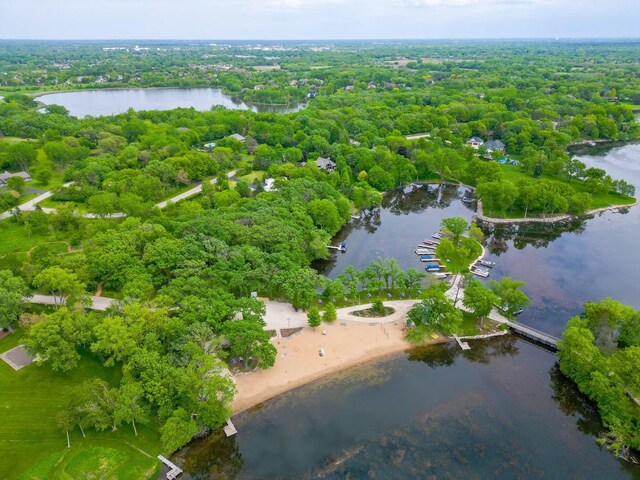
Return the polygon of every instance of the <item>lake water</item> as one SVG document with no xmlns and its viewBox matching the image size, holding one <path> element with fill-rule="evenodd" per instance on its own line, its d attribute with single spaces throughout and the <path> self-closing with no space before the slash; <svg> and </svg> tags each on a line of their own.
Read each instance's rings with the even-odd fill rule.
<svg viewBox="0 0 640 480">
<path fill-rule="evenodd" d="M 234 418 L 239 434 L 229 439 L 219 432 L 193 443 L 174 456 L 188 479 L 371 479 L 640 479 L 640 469 L 615 458 L 595 443 L 602 429 L 595 408 L 557 369 L 556 356 L 511 335 L 490 340 L 470 342 L 472 349 L 463 353 L 455 343 L 428 347 L 351 369 L 280 396 Z M 491 277 L 511 276 L 527 281 L 526 290 L 533 302 L 519 320 L 559 335 L 568 318 L 578 313 L 583 302 L 611 296 L 640 309 L 640 257 L 634 247 L 640 244 L 640 207 L 625 214 L 609 213 L 562 227 L 524 226 L 488 231 L 490 256 L 498 264 Z M 347 240 L 349 251 L 317 266 L 334 278 L 350 263 L 362 268 L 375 257 L 396 257 L 401 266 L 421 267 L 413 252 L 418 242 L 438 229 L 441 219 L 455 215 L 471 218 L 473 211 L 460 201 L 464 191 L 455 187 L 421 186 L 386 195 L 382 210 L 363 220 L 355 221 L 338 235 L 337 241 Z M 600 151 L 600 155 L 581 156 L 586 164 L 603 167 L 611 174 L 640 186 L 640 145 L 629 145 Z"/>
<path fill-rule="evenodd" d="M 200 111 L 207 111 L 213 106 L 223 106 L 229 109 L 248 110 L 259 112 L 289 113 L 298 111 L 304 108 L 304 104 L 278 105 L 254 105 L 239 101 L 215 88 L 168 88 L 146 89 L 114 89 L 88 90 L 40 95 L 36 99 L 46 105 L 54 104 L 63 106 L 68 109 L 71 115 L 80 118 L 87 116 L 104 116 L 124 113 L 131 108 L 136 111 L 149 110 L 168 110 L 181 107 L 188 108 L 192 107 Z"/>
<path fill-rule="evenodd" d="M 511 335 L 488 341 L 471 341 L 472 350 L 462 352 L 455 343 L 424 348 L 346 371 L 288 393 L 264 403 L 259 409 L 233 417 L 238 435 L 228 439 L 221 432 L 194 443 L 173 458 L 185 469 L 185 479 L 488 479 L 621 479 L 640 478 L 639 469 L 618 460 L 596 444 L 594 435 L 600 434 L 600 423 L 592 405 L 557 370 L 555 356 Z"/>
</svg>

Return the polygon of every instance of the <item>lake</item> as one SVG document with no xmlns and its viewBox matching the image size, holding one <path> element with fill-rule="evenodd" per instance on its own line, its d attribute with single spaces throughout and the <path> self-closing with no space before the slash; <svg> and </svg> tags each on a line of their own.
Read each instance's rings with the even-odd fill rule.
<svg viewBox="0 0 640 480">
<path fill-rule="evenodd" d="M 555 356 L 511 335 L 486 341 L 471 341 L 471 350 L 464 352 L 454 343 L 423 348 L 345 371 L 280 396 L 249 412 L 233 417 L 239 434 L 227 439 L 221 432 L 195 442 L 173 458 L 185 471 L 184 479 L 441 479 L 625 479 L 640 478 L 640 470 L 619 460 L 596 445 L 595 438 L 601 431 L 599 418 L 591 403 L 557 369 Z"/>
<path fill-rule="evenodd" d="M 113 89 L 87 90 L 45 94 L 37 97 L 36 100 L 46 105 L 56 104 L 65 107 L 71 115 L 80 118 L 88 116 L 105 116 L 124 113 L 131 108 L 136 111 L 149 110 L 169 110 L 181 107 L 186 108 L 192 107 L 200 111 L 207 111 L 213 106 L 223 106 L 229 109 L 244 110 L 250 110 L 257 112 L 292 113 L 304 108 L 305 104 L 275 105 L 268 105 L 264 104 L 256 105 L 238 101 L 216 88 L 158 88 L 152 89 L 135 88 L 131 89 Z"/>
<path fill-rule="evenodd" d="M 470 342 L 472 349 L 463 353 L 455 343 L 422 348 L 342 372 L 280 396 L 233 418 L 239 434 L 229 439 L 219 432 L 193 443 L 173 456 L 190 479 L 315 479 L 426 479 L 453 478 L 478 479 L 640 479 L 640 468 L 620 461 L 595 443 L 602 429 L 595 407 L 558 370 L 555 355 L 511 335 L 490 340 Z M 640 258 L 634 246 L 640 245 L 640 208 L 632 208 L 627 214 L 605 213 L 596 218 L 560 226 L 525 225 L 487 230 L 490 258 L 497 262 L 491 278 L 509 276 L 527 281 L 526 292 L 533 300 L 519 320 L 560 336 L 566 320 L 579 312 L 583 302 L 610 296 L 640 309 Z M 375 257 L 396 257 L 401 267 L 422 267 L 413 252 L 418 242 L 438 229 L 441 219 L 456 215 L 471 219 L 473 211 L 460 201 L 465 190 L 451 186 L 412 186 L 386 195 L 381 210 L 350 224 L 333 240 L 349 242 L 348 251 L 316 266 L 333 278 L 349 264 L 364 268 Z M 589 150 L 579 158 L 590 166 L 597 166 L 640 187 L 640 144 Z"/>
<path fill-rule="evenodd" d="M 527 224 L 486 228 L 488 258 L 496 263 L 490 278 L 499 279 L 506 276 L 526 281 L 525 292 L 533 301 L 518 320 L 557 336 L 561 334 L 567 320 L 578 313 L 586 301 L 598 301 L 608 296 L 640 309 L 640 255 L 637 250 L 640 240 L 640 207 L 633 207 L 625 213 L 606 212 L 592 219 L 580 220 L 561 225 Z M 395 257 L 401 267 L 423 267 L 414 252 L 418 242 L 438 230 L 442 219 L 453 216 L 461 216 L 469 220 L 473 217 L 473 209 L 461 202 L 465 189 L 451 186 L 422 185 L 409 187 L 387 194 L 379 211 L 363 220 L 354 220 L 336 236 L 333 242 L 346 241 L 349 247 L 345 254 L 333 253 L 330 259 L 316 265 L 321 272 L 335 278 L 350 264 L 362 269 L 376 257 Z M 635 185 L 640 195 L 640 143 L 621 146 L 585 149 L 591 154 L 577 157 L 587 165 L 604 169 L 615 178 L 621 178 Z"/>
</svg>

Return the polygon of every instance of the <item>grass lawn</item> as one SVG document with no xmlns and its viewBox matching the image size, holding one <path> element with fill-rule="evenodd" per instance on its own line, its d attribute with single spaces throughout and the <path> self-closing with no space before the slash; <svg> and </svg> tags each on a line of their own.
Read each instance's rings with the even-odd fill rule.
<svg viewBox="0 0 640 480">
<path fill-rule="evenodd" d="M 30 237 L 27 236 L 24 226 L 18 224 L 12 219 L 0 220 L 0 257 L 7 254 L 15 252 L 24 252 L 29 250 L 35 246 L 46 243 L 51 240 L 50 234 L 43 234 L 35 233 Z"/>
<path fill-rule="evenodd" d="M 252 171 L 252 172 L 246 175 L 239 177 L 242 180 L 248 183 L 258 183 L 256 182 L 263 178 L 262 177 L 266 175 L 266 172 L 262 171 Z"/>
<path fill-rule="evenodd" d="M 28 140 L 19 137 L 5 136 L 4 137 L 0 137 L 0 142 L 13 143 L 18 143 L 20 142 Z"/>
<path fill-rule="evenodd" d="M 102 478 L 106 479 L 155 478 L 161 466 L 155 457 L 160 452 L 158 428 L 152 424 L 139 426 L 139 436 L 135 436 L 130 425 L 123 425 L 116 432 L 107 431 L 99 433 L 88 428 L 84 439 L 78 428 L 71 432 L 71 448 L 67 449 L 65 433 L 56 425 L 55 418 L 61 403 L 61 392 L 65 386 L 78 384 L 88 378 L 99 377 L 111 383 L 119 380 L 120 372 L 116 369 L 106 369 L 96 360 L 87 356 L 82 359 L 78 368 L 67 374 L 53 372 L 45 365 L 32 364 L 15 373 L 5 362 L 0 362 L 0 408 L 3 413 L 0 427 L 0 479 L 92 479 Z M 0 340 L 0 353 L 23 342 L 23 334 L 19 331 Z M 150 458 L 136 449 L 142 450 L 155 458 Z"/>
<path fill-rule="evenodd" d="M 468 312 L 462 311 L 463 317 L 463 321 L 461 326 L 459 329 L 459 335 L 470 336 L 478 335 L 480 333 L 480 329 L 478 325 L 478 321 L 475 316 Z"/>
</svg>

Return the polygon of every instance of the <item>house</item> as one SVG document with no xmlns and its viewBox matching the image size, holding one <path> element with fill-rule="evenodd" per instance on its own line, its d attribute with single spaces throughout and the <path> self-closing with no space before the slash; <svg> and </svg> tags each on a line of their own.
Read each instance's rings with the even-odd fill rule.
<svg viewBox="0 0 640 480">
<path fill-rule="evenodd" d="M 331 160 L 327 158 L 321 157 L 319 157 L 315 162 L 319 169 L 324 170 L 328 172 L 335 171 L 336 169 L 336 163 Z"/>
<path fill-rule="evenodd" d="M 2 186 L 6 186 L 9 178 L 14 177 L 19 177 L 23 178 L 25 182 L 30 181 L 31 179 L 30 175 L 26 172 L 23 171 L 14 173 L 10 173 L 6 171 L 4 173 L 0 174 L 0 187 Z"/>
<path fill-rule="evenodd" d="M 345 86 L 344 89 L 346 91 L 353 91 L 354 89 L 354 85 L 347 85 L 349 86 Z"/>
<path fill-rule="evenodd" d="M 505 144 L 499 140 L 494 140 L 496 141 L 491 141 L 484 143 L 484 145 L 490 153 L 491 152 L 495 150 L 499 151 L 503 153 L 505 152 Z"/>
<path fill-rule="evenodd" d="M 268 192 L 277 191 L 277 189 L 275 186 L 275 179 L 273 178 L 266 178 L 263 185 L 264 191 Z"/>
<path fill-rule="evenodd" d="M 231 135 L 227 138 L 232 138 L 241 142 L 245 142 L 246 140 L 246 138 L 239 134 L 235 133 Z"/>
<path fill-rule="evenodd" d="M 216 143 L 214 142 L 204 143 L 204 148 L 211 149 L 215 148 L 216 147 Z"/>
<path fill-rule="evenodd" d="M 479 137 L 474 136 L 470 138 L 467 142 L 467 144 L 476 149 L 477 149 L 484 144 L 484 141 Z"/>
</svg>

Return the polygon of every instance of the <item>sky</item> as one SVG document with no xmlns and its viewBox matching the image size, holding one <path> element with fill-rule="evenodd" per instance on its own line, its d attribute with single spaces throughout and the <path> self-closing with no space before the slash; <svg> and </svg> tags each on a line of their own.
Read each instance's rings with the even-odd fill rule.
<svg viewBox="0 0 640 480">
<path fill-rule="evenodd" d="M 640 0 L 285 0 L 0 0 L 0 39 L 301 39 L 431 39 L 454 38 L 599 38 L 640 37 Z"/>
</svg>

